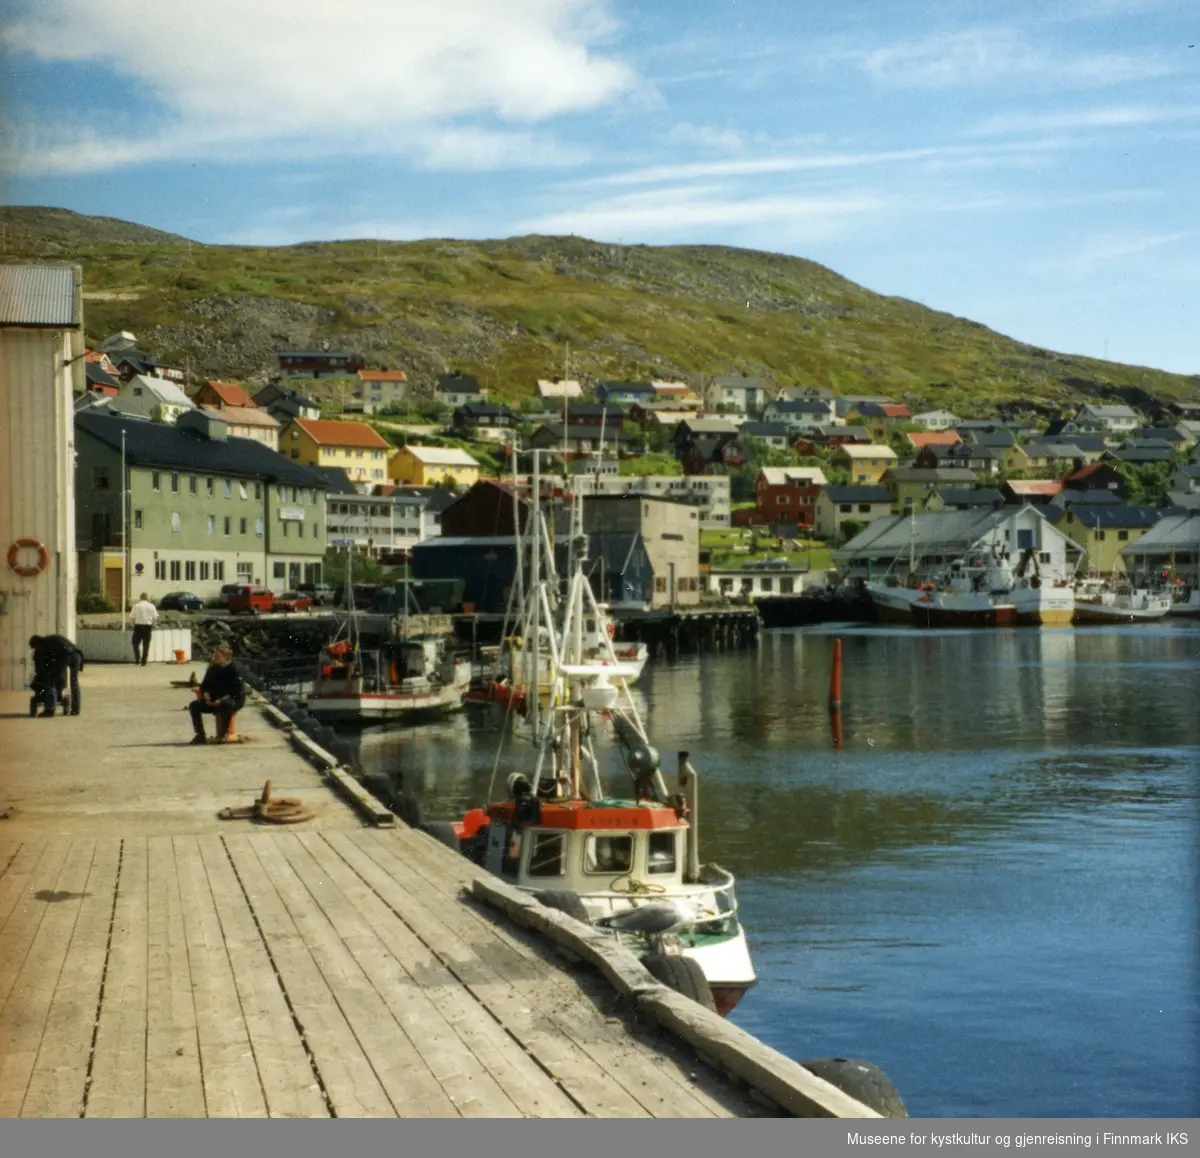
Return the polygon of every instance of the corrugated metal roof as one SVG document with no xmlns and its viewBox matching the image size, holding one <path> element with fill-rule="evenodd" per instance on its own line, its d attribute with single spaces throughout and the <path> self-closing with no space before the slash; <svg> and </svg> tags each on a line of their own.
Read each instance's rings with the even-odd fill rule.
<svg viewBox="0 0 1200 1158">
<path fill-rule="evenodd" d="M 1121 555 L 1142 553 L 1167 552 L 1177 549 L 1184 550 L 1195 550 L 1200 544 L 1200 512 L 1192 512 L 1185 514 L 1167 515 L 1135 542 L 1121 549 Z"/>
<path fill-rule="evenodd" d="M 889 553 L 903 553 L 912 545 L 916 549 L 962 550 L 970 547 L 995 527 L 1013 518 L 1016 512 L 1011 509 L 1003 510 L 973 508 L 949 510 L 912 516 L 900 514 L 877 519 L 841 549 L 834 552 L 834 558 L 850 560 Z"/>
<path fill-rule="evenodd" d="M 76 328 L 81 324 L 76 308 L 77 267 L 70 265 L 13 265 L 0 265 L 0 325 L 7 326 L 62 328 Z"/>
</svg>

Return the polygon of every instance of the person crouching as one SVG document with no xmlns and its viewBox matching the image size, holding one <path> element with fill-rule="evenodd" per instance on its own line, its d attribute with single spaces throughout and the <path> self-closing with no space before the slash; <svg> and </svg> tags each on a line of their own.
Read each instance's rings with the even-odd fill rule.
<svg viewBox="0 0 1200 1158">
<path fill-rule="evenodd" d="M 226 741 L 233 715 L 243 707 L 245 694 L 242 676 L 232 658 L 232 650 L 226 645 L 217 645 L 212 654 L 212 661 L 200 685 L 194 689 L 196 698 L 188 707 L 195 733 L 192 744 L 206 744 L 207 740 L 202 717 L 207 713 L 216 715 L 216 741 Z"/>
</svg>

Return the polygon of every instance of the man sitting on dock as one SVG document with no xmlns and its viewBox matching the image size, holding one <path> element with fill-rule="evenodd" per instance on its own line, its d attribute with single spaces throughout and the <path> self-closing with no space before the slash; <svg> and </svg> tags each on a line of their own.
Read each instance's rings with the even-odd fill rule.
<svg viewBox="0 0 1200 1158">
<path fill-rule="evenodd" d="M 211 662 L 201 683 L 194 691 L 197 698 L 188 706 L 195 732 L 192 744 L 206 744 L 207 740 L 202 717 L 206 712 L 216 715 L 217 743 L 225 742 L 233 716 L 240 710 L 244 703 L 245 694 L 242 676 L 233 661 L 231 648 L 225 644 L 219 644 L 214 649 Z"/>
</svg>

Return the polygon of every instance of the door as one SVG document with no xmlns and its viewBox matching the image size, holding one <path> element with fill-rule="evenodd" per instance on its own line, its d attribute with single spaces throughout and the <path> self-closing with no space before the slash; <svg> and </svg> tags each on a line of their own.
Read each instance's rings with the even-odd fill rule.
<svg viewBox="0 0 1200 1158">
<path fill-rule="evenodd" d="M 121 567 L 105 568 L 104 575 L 104 596 L 109 606 L 115 610 L 123 610 L 123 575 Z"/>
<path fill-rule="evenodd" d="M 302 564 L 293 562 L 289 564 L 289 576 L 288 585 L 290 590 L 296 589 L 301 584 Z"/>
</svg>

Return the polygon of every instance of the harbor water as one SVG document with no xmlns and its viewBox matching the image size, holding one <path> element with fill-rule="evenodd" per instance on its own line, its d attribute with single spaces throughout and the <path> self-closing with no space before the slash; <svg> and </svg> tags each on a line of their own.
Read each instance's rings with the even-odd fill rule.
<svg viewBox="0 0 1200 1158">
<path fill-rule="evenodd" d="M 838 625 L 764 633 L 756 649 L 653 662 L 637 685 L 637 697 L 670 782 L 676 749 L 688 749 L 700 774 L 703 857 L 733 869 L 759 982 L 731 1019 L 791 1057 L 862 1056 L 885 1068 L 916 1117 L 1182 1117 L 1200 1115 L 1200 940 L 1196 931 L 1200 870 L 1200 623 L 1168 622 L 1120 628 L 927 631 Z M 369 770 L 401 772 L 429 818 L 450 817 L 484 801 L 491 780 L 528 765 L 528 747 L 508 745 L 497 762 L 498 721 L 486 712 L 470 711 L 441 724 L 363 732 L 362 761 Z M 834 637 L 844 639 L 842 746 L 835 747 L 826 703 Z"/>
</svg>

